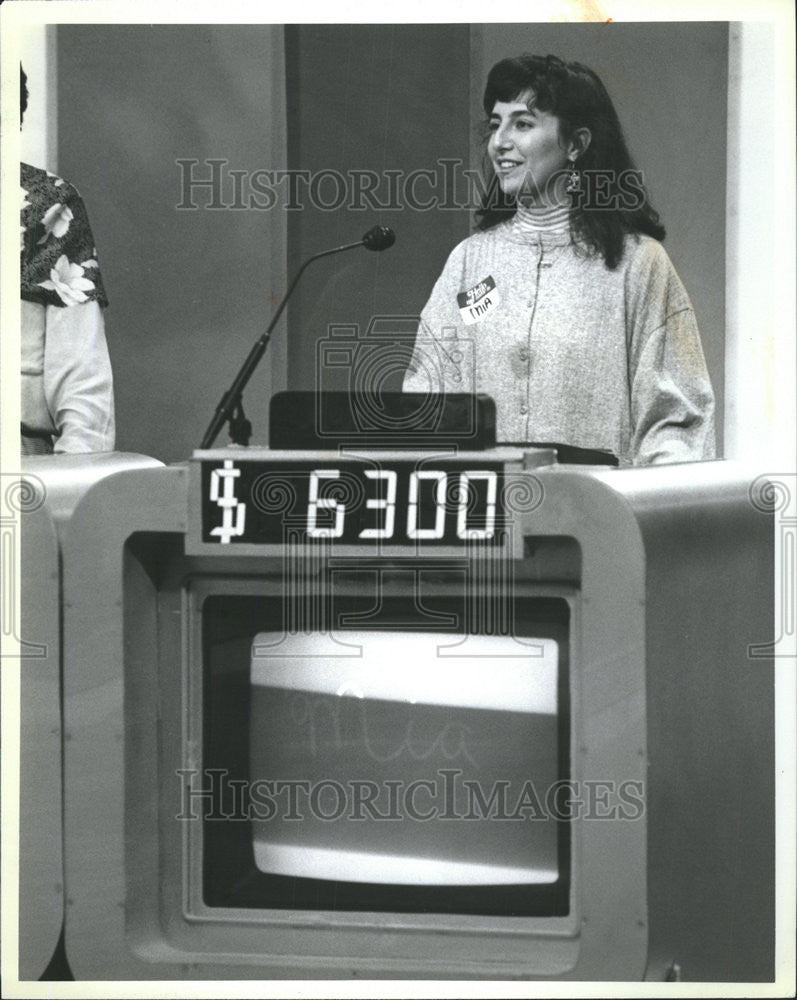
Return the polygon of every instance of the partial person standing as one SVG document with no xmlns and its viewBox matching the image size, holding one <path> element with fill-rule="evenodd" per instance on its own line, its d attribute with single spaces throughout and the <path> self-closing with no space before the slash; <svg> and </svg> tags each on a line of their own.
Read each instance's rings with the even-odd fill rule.
<svg viewBox="0 0 797 1000">
<path fill-rule="evenodd" d="M 84 204 L 74 186 L 47 171 L 24 163 L 20 165 L 21 209 L 21 454 L 72 453 L 112 451 L 116 442 L 112 370 L 106 342 L 103 311 L 108 303 L 99 269 L 97 253 Z M 27 107 L 26 76 L 21 68 L 21 119 Z"/>
</svg>

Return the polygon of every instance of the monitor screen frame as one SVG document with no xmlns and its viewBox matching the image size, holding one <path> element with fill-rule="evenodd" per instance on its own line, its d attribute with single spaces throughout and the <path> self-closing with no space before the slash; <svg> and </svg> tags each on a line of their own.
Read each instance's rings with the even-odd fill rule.
<svg viewBox="0 0 797 1000">
<path fill-rule="evenodd" d="M 501 839 L 510 832 L 539 830 L 548 843 L 553 836 L 558 876 L 553 880 L 464 884 L 426 881 L 401 883 L 386 879 L 376 883 L 366 880 L 332 882 L 321 878 L 300 879 L 290 875 L 269 874 L 242 860 L 252 845 L 243 832 L 248 824 L 234 820 L 227 824 L 216 819 L 205 819 L 205 902 L 213 906 L 241 906 L 231 886 L 225 886 L 221 873 L 223 869 L 243 887 L 238 894 L 250 899 L 261 898 L 266 909 L 270 897 L 274 909 L 290 908 L 293 900 L 302 900 L 302 908 L 325 910 L 324 898 L 333 912 L 419 912 L 497 915 L 565 915 L 570 904 L 569 891 L 571 865 L 570 821 L 524 819 L 508 822 L 492 819 L 499 840 L 484 861 L 495 861 Z M 203 623 L 206 629 L 204 652 L 211 653 L 210 631 L 227 636 L 216 643 L 234 639 L 239 668 L 229 694 L 218 686 L 210 688 L 210 663 L 206 663 L 205 716 L 208 730 L 202 734 L 207 773 L 225 772 L 225 783 L 233 776 L 245 787 L 250 779 L 247 762 L 239 759 L 246 746 L 246 702 L 253 692 L 241 682 L 248 680 L 245 641 L 270 615 L 260 599 L 209 595 L 202 605 Z M 534 790 L 543 803 L 548 786 L 568 780 L 571 767 L 568 659 L 570 607 L 566 599 L 521 593 L 516 603 L 520 617 L 525 600 L 534 604 L 531 622 L 518 622 L 510 635 L 496 637 L 504 664 L 521 664 L 526 657 L 534 657 L 534 638 L 556 642 L 558 649 L 557 681 L 559 707 L 554 723 L 557 736 L 555 773 L 540 775 L 531 745 L 524 779 L 535 777 Z M 393 574 L 392 586 L 382 581 L 369 593 L 366 580 L 335 581 L 336 616 L 344 617 L 356 604 L 361 610 L 378 589 L 382 622 L 398 611 L 403 622 L 416 594 L 408 585 L 415 575 L 406 568 Z M 466 581 L 458 569 L 435 581 L 424 581 L 418 594 L 428 616 L 451 618 L 449 633 L 441 633 L 437 621 L 426 631 L 456 650 L 461 633 Z M 243 815 L 244 806 L 233 803 L 228 784 L 224 811 Z M 365 641 L 368 630 L 343 631 L 337 637 L 341 643 L 357 635 Z M 518 775 L 507 794 L 507 802 L 516 801 L 522 784 Z M 333 653 L 345 647 L 335 646 L 333 637 L 322 632 L 320 639 Z M 457 770 L 456 757 L 437 760 L 441 767 Z M 455 661 L 446 656 L 442 664 L 476 665 L 477 659 Z M 222 686 L 229 664 L 216 664 Z M 432 831 L 423 823 L 416 826 L 419 839 Z M 346 773 L 354 776 L 363 763 L 358 759 Z M 230 635 L 231 621 L 237 621 L 242 634 Z M 300 638 L 288 635 L 286 645 L 302 645 Z M 229 724 L 230 706 L 237 706 L 234 725 Z M 393 625 L 396 642 L 407 631 Z M 480 653 L 491 645 L 489 636 L 477 647 Z M 308 593 L 312 593 L 318 583 L 308 579 Z M 230 743 L 239 745 L 238 756 L 228 748 Z M 466 822 L 471 832 L 476 833 L 473 820 Z M 566 795 L 551 803 L 554 810 Z M 517 648 L 513 648 L 512 634 L 517 635 Z M 447 791 L 454 794 L 448 777 Z M 436 772 L 422 771 L 425 778 Z M 276 599 L 273 611 L 279 617 Z M 460 785 L 459 806 L 463 803 Z M 451 819 L 442 822 L 450 828 Z"/>
<path fill-rule="evenodd" d="M 373 928 L 375 920 L 408 933 L 436 930 L 444 932 L 487 933 L 504 932 L 573 941 L 580 927 L 579 885 L 581 822 L 577 819 L 570 822 L 570 842 L 568 912 L 559 915 L 517 916 L 463 913 L 436 913 L 359 910 L 278 909 L 207 905 L 204 894 L 204 843 L 202 822 L 162 825 L 164 839 L 163 862 L 167 868 L 163 891 L 180 884 L 180 920 L 173 921 L 175 934 L 186 918 L 189 922 L 256 925 L 264 928 L 291 925 L 333 924 L 341 928 Z M 191 749 L 183 761 L 188 769 L 201 769 L 203 674 L 192 667 L 203 655 L 202 614 L 205 599 L 215 596 L 280 596 L 284 568 L 279 560 L 269 561 L 270 566 L 256 576 L 183 574 L 178 587 L 161 582 L 160 620 L 171 625 L 162 630 L 162 663 L 182 663 L 180 681 L 161 671 L 161 695 L 177 709 L 182 694 L 188 708 L 180 733 L 175 726 L 163 725 L 165 755 L 173 759 L 183 745 Z M 568 647 L 569 651 L 570 721 L 569 746 L 571 779 L 577 781 L 577 756 L 573 742 L 581 709 L 574 658 L 578 649 L 579 597 L 576 586 L 543 584 L 530 580 L 519 582 L 529 597 L 556 598 L 566 602 L 569 610 Z M 174 786 L 162 793 L 161 814 L 166 821 L 181 813 L 182 804 Z M 163 915 L 168 920 L 170 905 L 166 900 Z M 180 573 L 175 565 L 175 585 Z M 233 560 L 224 560 L 231 571 Z M 180 629 L 175 628 L 179 615 Z"/>
</svg>

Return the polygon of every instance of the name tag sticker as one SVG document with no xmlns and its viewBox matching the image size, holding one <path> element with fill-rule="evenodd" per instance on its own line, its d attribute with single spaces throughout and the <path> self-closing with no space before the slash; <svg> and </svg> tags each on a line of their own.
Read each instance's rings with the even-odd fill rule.
<svg viewBox="0 0 797 1000">
<path fill-rule="evenodd" d="M 475 286 L 457 295 L 457 302 L 460 314 L 465 325 L 470 325 L 479 321 L 500 304 L 500 295 L 496 287 L 494 280 L 491 276 L 487 276 Z"/>
</svg>

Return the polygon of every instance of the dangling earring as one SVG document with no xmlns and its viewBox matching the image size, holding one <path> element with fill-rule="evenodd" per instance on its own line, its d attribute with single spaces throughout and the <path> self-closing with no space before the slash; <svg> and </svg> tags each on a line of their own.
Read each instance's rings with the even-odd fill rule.
<svg viewBox="0 0 797 1000">
<path fill-rule="evenodd" d="M 570 164 L 566 187 L 566 191 L 569 195 L 581 192 L 581 176 L 574 159 Z"/>
</svg>

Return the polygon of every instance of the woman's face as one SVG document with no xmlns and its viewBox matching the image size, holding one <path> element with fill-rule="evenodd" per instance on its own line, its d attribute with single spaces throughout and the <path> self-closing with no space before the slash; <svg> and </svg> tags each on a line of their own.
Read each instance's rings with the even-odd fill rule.
<svg viewBox="0 0 797 1000">
<path fill-rule="evenodd" d="M 547 112 L 531 109 L 527 105 L 528 95 L 522 95 L 517 101 L 496 102 L 491 115 L 488 152 L 503 192 L 521 203 L 544 205 L 564 200 L 565 178 L 563 172 L 568 164 L 567 149 L 559 143 L 559 118 Z"/>
</svg>

